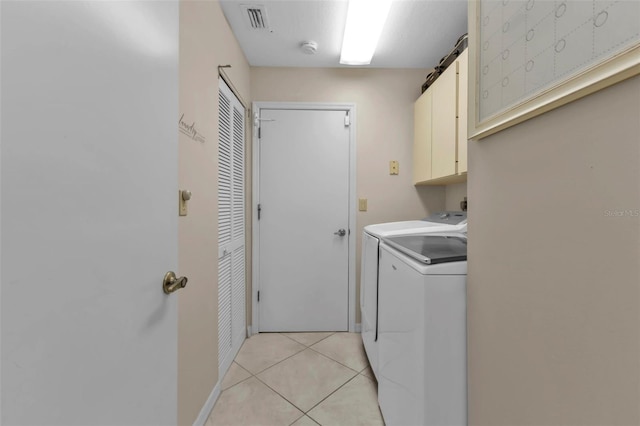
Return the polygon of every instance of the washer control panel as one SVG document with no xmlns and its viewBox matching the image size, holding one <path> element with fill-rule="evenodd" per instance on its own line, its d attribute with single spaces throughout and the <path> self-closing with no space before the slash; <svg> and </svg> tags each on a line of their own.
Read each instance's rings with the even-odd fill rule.
<svg viewBox="0 0 640 426">
<path fill-rule="evenodd" d="M 467 212 L 461 211 L 444 211 L 433 213 L 423 220 L 431 222 L 446 224 L 456 225 L 466 223 L 467 219 Z"/>
</svg>

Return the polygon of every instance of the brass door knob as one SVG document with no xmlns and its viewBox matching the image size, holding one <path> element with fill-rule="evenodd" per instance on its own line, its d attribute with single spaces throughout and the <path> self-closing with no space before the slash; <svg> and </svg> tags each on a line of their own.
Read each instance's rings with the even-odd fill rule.
<svg viewBox="0 0 640 426">
<path fill-rule="evenodd" d="M 174 292 L 180 289 L 185 287 L 188 281 L 188 277 L 179 277 L 178 279 L 173 271 L 170 271 L 165 274 L 163 281 L 163 290 L 165 294 L 169 294 Z"/>
</svg>

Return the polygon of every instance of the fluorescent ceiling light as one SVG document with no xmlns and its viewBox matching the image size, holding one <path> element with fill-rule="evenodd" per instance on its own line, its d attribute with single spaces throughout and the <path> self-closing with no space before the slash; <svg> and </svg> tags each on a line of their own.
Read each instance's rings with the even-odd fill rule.
<svg viewBox="0 0 640 426">
<path fill-rule="evenodd" d="M 376 48 L 390 8 L 392 0 L 349 0 L 347 20 L 343 41 L 340 62 L 341 64 L 354 65 L 366 65 L 370 63 Z"/>
</svg>

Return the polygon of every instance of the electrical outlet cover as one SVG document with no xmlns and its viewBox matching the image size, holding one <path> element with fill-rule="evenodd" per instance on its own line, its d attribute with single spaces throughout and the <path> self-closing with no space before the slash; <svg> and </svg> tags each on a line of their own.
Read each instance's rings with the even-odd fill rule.
<svg viewBox="0 0 640 426">
<path fill-rule="evenodd" d="M 399 165 L 398 161 L 390 161 L 389 165 L 390 169 L 390 175 L 398 175 L 399 173 Z"/>
</svg>

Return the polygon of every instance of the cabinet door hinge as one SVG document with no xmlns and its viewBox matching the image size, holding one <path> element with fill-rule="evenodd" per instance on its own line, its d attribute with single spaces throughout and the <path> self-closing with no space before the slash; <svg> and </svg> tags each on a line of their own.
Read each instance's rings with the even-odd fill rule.
<svg viewBox="0 0 640 426">
<path fill-rule="evenodd" d="M 261 139 L 261 127 L 258 127 L 258 139 Z"/>
<path fill-rule="evenodd" d="M 257 301 L 260 302 L 260 291 L 257 291 Z"/>
<path fill-rule="evenodd" d="M 257 209 L 257 217 L 259 221 L 261 217 L 261 213 L 262 207 L 261 209 L 261 204 L 258 204 Z"/>
<path fill-rule="evenodd" d="M 344 119 L 344 123 L 345 127 L 349 127 L 350 125 L 350 119 L 349 112 L 347 112 L 345 117 Z"/>
</svg>

